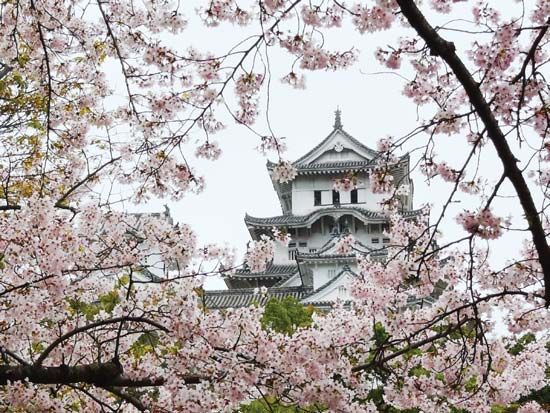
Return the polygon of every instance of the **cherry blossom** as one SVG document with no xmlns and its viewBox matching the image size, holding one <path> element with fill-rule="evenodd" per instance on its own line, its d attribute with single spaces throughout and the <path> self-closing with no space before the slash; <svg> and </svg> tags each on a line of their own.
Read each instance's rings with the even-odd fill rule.
<svg viewBox="0 0 550 413">
<path fill-rule="evenodd" d="M 467 231 L 473 234 L 479 235 L 481 238 L 490 239 L 499 238 L 502 232 L 500 226 L 501 222 L 501 218 L 495 217 L 489 209 L 484 209 L 474 214 L 468 211 L 461 213 L 457 216 L 457 220 L 463 227 Z"/>
<path fill-rule="evenodd" d="M 273 236 L 275 240 L 281 243 L 282 245 L 287 246 L 292 239 L 290 234 L 287 232 L 276 227 L 273 227 L 271 231 Z"/>
<path fill-rule="evenodd" d="M 359 3 L 273 0 L 254 2 L 215 0 L 189 15 L 178 2 L 93 2 L 74 0 L 63 2 L 25 0 L 3 3 L 0 30 L 0 321 L 0 411 L 232 411 L 255 399 L 277 400 L 306 410 L 320 406 L 334 412 L 373 412 L 400 409 L 485 412 L 510 408 L 522 413 L 544 412 L 547 407 L 527 399 L 547 384 L 550 286 L 548 187 L 550 183 L 547 78 L 550 2 L 543 0 L 521 3 L 520 13 L 497 2 L 378 0 Z M 284 87 L 305 88 L 304 72 L 347 70 L 358 61 L 360 49 L 383 30 L 390 44 L 375 44 L 369 62 L 403 78 L 402 97 L 418 107 L 415 129 L 378 142 L 379 155 L 368 168 L 368 191 L 384 194 L 384 209 L 366 213 L 389 220 L 387 247 L 372 251 L 345 234 L 337 242 L 338 253 L 359 255 L 349 301 L 336 303 L 329 313 L 314 313 L 311 324 L 288 336 L 262 327 L 263 306 L 215 311 L 207 307 L 202 283 L 210 275 L 232 276 L 239 264 L 232 247 L 201 243 L 191 223 L 171 222 L 167 216 L 122 211 L 148 209 L 147 201 L 165 199 L 176 201 L 204 190 L 208 177 L 195 158 L 218 159 L 225 144 L 223 130 L 230 121 L 254 131 L 260 153 L 276 152 L 278 162 L 269 165 L 273 180 L 285 185 L 298 174 L 294 165 L 280 156 L 293 140 L 279 138 L 276 121 L 262 127 L 279 78 Z M 414 217 L 397 208 L 415 189 L 400 182 L 399 162 L 412 162 L 430 185 L 434 181 L 449 191 L 429 200 L 435 206 Z M 290 236 L 279 228 L 249 243 L 244 267 L 253 272 L 265 271 L 279 242 L 287 244 Z M 243 31 L 224 30 L 236 39 L 226 50 L 210 51 L 186 32 L 194 19 L 206 26 L 243 27 Z M 518 235 L 517 249 L 499 265 L 492 260 L 503 240 Z M 455 218 L 466 234 L 449 239 L 457 204 L 466 209 Z M 334 35 L 348 25 L 365 37 L 358 44 L 349 36 Z M 333 182 L 338 190 L 350 190 L 358 184 L 352 176 Z M 262 300 L 271 295 L 265 285 L 256 291 Z M 513 209 L 513 220 L 502 219 Z M 279 55 L 281 66 L 270 64 Z"/>
<path fill-rule="evenodd" d="M 240 109 L 237 113 L 237 118 L 239 122 L 246 124 L 251 124 L 254 122 L 257 115 L 257 100 L 256 95 L 263 81 L 263 75 L 250 73 L 250 74 L 241 75 L 236 82 L 236 93 L 239 98 Z"/>
<path fill-rule="evenodd" d="M 355 242 L 354 237 L 350 234 L 349 234 L 339 238 L 336 246 L 336 250 L 338 254 L 348 254 L 352 252 L 352 248 Z"/>
<path fill-rule="evenodd" d="M 252 272 L 260 272 L 264 271 L 268 263 L 272 260 L 274 252 L 274 248 L 272 240 L 266 235 L 262 235 L 259 241 L 252 241 L 248 247 L 246 261 Z"/>
<path fill-rule="evenodd" d="M 199 146 L 195 152 L 195 156 L 211 160 L 215 160 L 219 158 L 221 154 L 221 150 L 216 142 L 206 142 Z"/>
<path fill-rule="evenodd" d="M 280 154 L 286 151 L 286 145 L 282 138 L 277 137 L 273 136 L 263 136 L 261 139 L 261 143 L 257 148 L 259 152 L 265 155 L 270 151 L 274 151 Z"/>
<path fill-rule="evenodd" d="M 349 175 L 342 178 L 335 178 L 333 181 L 333 189 L 337 191 L 349 192 L 351 190 L 356 188 L 357 186 L 357 177 L 353 175 Z"/>
<path fill-rule="evenodd" d="M 394 187 L 393 183 L 394 179 L 387 168 L 377 168 L 372 171 L 369 176 L 369 180 L 373 193 L 387 193 L 392 191 Z"/>
<path fill-rule="evenodd" d="M 273 179 L 282 183 L 288 182 L 294 179 L 297 173 L 295 167 L 290 163 L 286 161 L 280 161 L 273 169 Z"/>
</svg>

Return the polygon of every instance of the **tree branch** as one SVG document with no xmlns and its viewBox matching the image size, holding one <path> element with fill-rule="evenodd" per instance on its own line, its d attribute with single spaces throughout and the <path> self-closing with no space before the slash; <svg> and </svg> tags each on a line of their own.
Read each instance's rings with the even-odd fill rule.
<svg viewBox="0 0 550 413">
<path fill-rule="evenodd" d="M 548 18 L 545 26 L 543 26 L 533 43 L 521 68 L 520 72 L 512 79 L 511 83 L 513 84 L 515 83 L 524 76 L 528 65 L 531 60 L 534 60 L 536 51 L 540 43 L 544 37 L 550 26 L 550 18 Z"/>
<path fill-rule="evenodd" d="M 387 356 L 379 359 L 375 359 L 371 362 L 353 367 L 351 372 L 359 372 L 370 368 L 376 365 L 382 366 L 389 361 L 409 352 L 410 351 L 418 348 L 442 338 L 446 337 L 453 332 L 459 330 L 463 325 L 472 320 L 471 318 L 466 317 L 456 324 L 450 325 L 443 331 L 428 337 L 403 348 L 400 350 L 393 352 Z"/>
<path fill-rule="evenodd" d="M 470 101 L 486 128 L 488 136 L 492 142 L 503 165 L 505 175 L 511 182 L 519 199 L 526 218 L 544 275 L 545 295 L 546 307 L 550 306 L 550 248 L 547 242 L 545 232 L 531 193 L 520 169 L 517 164 L 518 161 L 514 155 L 488 103 L 481 92 L 477 83 L 456 53 L 454 44 L 442 38 L 428 22 L 413 0 L 396 0 L 409 23 L 424 40 L 431 51 L 432 55 L 439 56 L 447 63 L 463 87 L 468 96 Z"/>
<path fill-rule="evenodd" d="M 61 366 L 49 367 L 29 365 L 0 365 L 0 385 L 5 385 L 9 382 L 26 381 L 37 384 L 66 384 L 85 383 L 99 386 L 104 388 L 129 387 L 143 387 L 162 386 L 165 382 L 165 378 L 146 378 L 136 379 L 129 377 L 123 376 L 123 369 L 119 362 L 115 361 L 103 363 L 96 363 L 72 366 L 62 365 Z M 197 384 L 208 379 L 207 377 L 197 376 L 184 376 L 183 378 L 186 384 Z"/>
<path fill-rule="evenodd" d="M 55 340 L 43 351 L 34 364 L 35 366 L 39 366 L 58 345 L 64 341 L 75 335 L 103 325 L 115 324 L 121 322 L 132 322 L 148 324 L 153 326 L 162 331 L 168 332 L 168 329 L 155 321 L 142 317 L 124 316 L 105 320 L 102 320 L 76 328 L 61 336 Z"/>
</svg>

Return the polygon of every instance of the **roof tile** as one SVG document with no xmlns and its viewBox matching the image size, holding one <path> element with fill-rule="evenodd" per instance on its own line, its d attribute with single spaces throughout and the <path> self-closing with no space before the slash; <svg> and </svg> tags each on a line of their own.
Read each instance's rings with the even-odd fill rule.
<svg viewBox="0 0 550 413">
<path fill-rule="evenodd" d="M 216 290 L 206 291 L 204 298 L 206 307 L 211 309 L 234 308 L 249 306 L 254 303 L 265 305 L 269 299 L 274 298 L 281 299 L 290 296 L 300 300 L 311 293 L 312 288 L 296 287 L 274 287 L 269 289 L 266 295 L 254 293 L 254 289 L 247 289 Z"/>
<path fill-rule="evenodd" d="M 371 211 L 363 208 L 353 207 L 344 207 L 340 208 L 330 207 L 328 208 L 319 208 L 306 215 L 300 215 L 286 214 L 278 216 L 262 218 L 258 217 L 254 217 L 247 214 L 245 216 L 245 222 L 247 225 L 258 226 L 293 226 L 304 225 L 316 214 L 322 214 L 326 212 L 346 212 L 346 210 L 359 212 L 365 218 L 370 219 L 381 220 L 386 219 L 386 215 L 380 212 Z M 412 211 L 406 211 L 401 214 L 406 218 L 417 216 L 421 213 L 421 210 L 414 210 Z"/>
</svg>

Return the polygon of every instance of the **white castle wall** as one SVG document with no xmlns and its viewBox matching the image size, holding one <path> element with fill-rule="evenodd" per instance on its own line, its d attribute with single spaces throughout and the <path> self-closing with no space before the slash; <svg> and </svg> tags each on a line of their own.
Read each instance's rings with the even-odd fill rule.
<svg viewBox="0 0 550 413">
<path fill-rule="evenodd" d="M 333 204 L 332 200 L 333 180 L 334 176 L 326 175 L 302 175 L 294 179 L 292 186 L 292 213 L 296 215 L 305 215 L 316 209 L 331 207 Z M 350 192 L 340 192 L 340 206 L 354 206 L 376 211 L 381 210 L 380 204 L 385 196 L 378 194 L 374 194 L 370 189 L 367 175 L 363 173 L 358 176 L 358 181 L 357 185 L 358 193 L 358 204 L 351 204 Z M 314 206 L 314 191 L 321 190 L 321 206 Z"/>
</svg>

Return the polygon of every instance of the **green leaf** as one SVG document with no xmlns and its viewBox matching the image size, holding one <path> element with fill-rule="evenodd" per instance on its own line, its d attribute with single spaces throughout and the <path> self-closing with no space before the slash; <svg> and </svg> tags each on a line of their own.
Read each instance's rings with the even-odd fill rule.
<svg viewBox="0 0 550 413">
<path fill-rule="evenodd" d="M 312 315 L 315 310 L 312 306 L 305 307 L 297 300 L 293 297 L 286 297 L 281 300 L 272 297 L 267 303 L 261 321 L 262 328 L 271 330 L 289 335 L 292 335 L 298 328 L 311 326 L 312 321 Z"/>
</svg>

